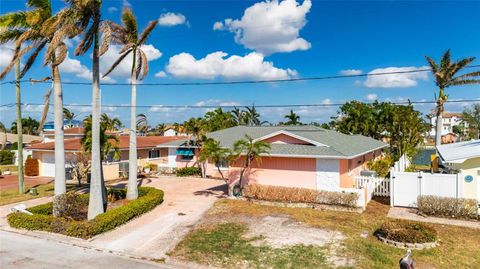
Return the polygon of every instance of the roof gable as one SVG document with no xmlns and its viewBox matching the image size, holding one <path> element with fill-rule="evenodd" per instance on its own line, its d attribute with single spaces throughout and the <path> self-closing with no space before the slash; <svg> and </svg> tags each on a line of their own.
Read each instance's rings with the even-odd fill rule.
<svg viewBox="0 0 480 269">
<path fill-rule="evenodd" d="M 318 142 L 301 136 L 290 132 L 286 130 L 281 130 L 266 135 L 259 138 L 254 139 L 254 141 L 265 141 L 271 143 L 292 144 L 300 144 L 316 146 L 328 146 L 324 144 Z M 275 138 L 279 139 L 275 141 L 274 137 Z"/>
</svg>

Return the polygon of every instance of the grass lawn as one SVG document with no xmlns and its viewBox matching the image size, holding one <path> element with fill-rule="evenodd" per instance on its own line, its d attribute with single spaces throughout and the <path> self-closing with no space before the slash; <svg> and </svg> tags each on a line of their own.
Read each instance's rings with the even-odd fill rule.
<svg viewBox="0 0 480 269">
<path fill-rule="evenodd" d="M 47 184 L 43 184 L 36 186 L 38 195 L 34 196 L 29 194 L 30 187 L 26 187 L 26 192 L 22 194 L 19 194 L 17 189 L 0 190 L 0 205 L 4 205 L 38 198 L 48 196 L 52 196 L 54 193 L 54 183 L 49 183 Z M 76 184 L 67 184 L 67 191 L 72 190 L 78 187 Z"/>
<path fill-rule="evenodd" d="M 244 219 L 267 216 L 289 216 L 295 220 L 313 227 L 336 230 L 342 233 L 346 238 L 342 241 L 339 255 L 355 261 L 354 268 L 398 268 L 398 261 L 405 254 L 405 250 L 395 248 L 379 242 L 372 234 L 385 220 L 390 206 L 373 200 L 363 214 L 345 212 L 321 211 L 305 208 L 285 208 L 257 205 L 245 201 L 221 200 L 211 209 L 204 219 L 209 224 L 206 228 L 201 225 L 184 238 L 182 242 L 172 251 L 171 256 L 178 259 L 219 266 L 226 268 L 240 267 L 259 268 L 323 268 L 328 267 L 326 260 L 327 251 L 318 247 L 300 245 L 286 248 L 274 249 L 267 246 L 257 246 L 250 244 L 249 240 L 242 237 L 245 227 L 237 221 L 229 221 L 229 219 L 238 220 L 241 215 Z M 417 263 L 417 268 L 480 268 L 480 231 L 461 227 L 442 225 L 434 225 L 438 232 L 439 244 L 437 248 L 426 250 L 413 250 L 413 256 Z M 369 235 L 366 239 L 359 235 L 368 230 Z M 232 222 L 231 224 L 215 224 L 215 220 L 219 223 Z"/>
</svg>

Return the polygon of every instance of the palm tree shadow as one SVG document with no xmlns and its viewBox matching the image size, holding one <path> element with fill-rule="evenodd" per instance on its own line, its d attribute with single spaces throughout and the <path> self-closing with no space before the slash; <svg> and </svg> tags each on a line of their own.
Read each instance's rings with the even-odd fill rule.
<svg viewBox="0 0 480 269">
<path fill-rule="evenodd" d="M 227 196 L 228 194 L 228 189 L 227 184 L 222 184 L 217 186 L 216 186 L 203 190 L 196 191 L 195 190 L 194 195 L 201 196 L 206 196 L 206 197 L 210 196 L 214 196 L 217 198 L 223 198 Z"/>
</svg>

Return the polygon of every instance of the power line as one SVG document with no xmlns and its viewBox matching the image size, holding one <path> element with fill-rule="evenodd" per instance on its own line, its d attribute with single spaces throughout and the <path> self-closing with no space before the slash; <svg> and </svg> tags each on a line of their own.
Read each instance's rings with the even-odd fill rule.
<svg viewBox="0 0 480 269">
<path fill-rule="evenodd" d="M 404 71 L 385 72 L 367 73 L 363 74 L 343 75 L 322 76 L 299 78 L 278 79 L 264 80 L 253 80 L 237 81 L 203 82 L 183 82 L 161 83 L 138 83 L 137 86 L 196 86 L 219 85 L 247 84 L 275 83 L 306 81 L 324 80 L 333 79 L 353 78 L 358 77 L 377 76 L 397 74 L 407 74 L 411 73 L 428 72 L 432 70 L 430 68 L 421 69 Z M 133 85 L 130 83 L 102 83 L 101 86 L 128 86 Z M 63 85 L 91 85 L 93 82 L 62 82 Z M 2 82 L 1 81 L 0 85 L 9 84 L 14 84 L 15 80 L 10 81 Z M 472 65 L 465 68 L 471 68 L 480 67 L 480 65 Z M 40 81 L 34 83 L 52 83 L 49 81 Z M 32 82 L 29 80 L 22 80 L 19 82 Z"/>
<path fill-rule="evenodd" d="M 227 108 L 244 107 L 248 107 L 249 105 L 184 105 L 137 105 L 136 108 L 156 108 L 160 109 L 165 108 L 188 109 L 197 109 L 220 108 Z M 341 106 L 346 103 L 322 103 L 320 104 L 293 104 L 263 105 L 255 105 L 256 108 L 281 108 L 304 107 L 326 107 Z M 412 101 L 392 102 L 388 102 L 396 105 L 421 104 L 435 104 L 437 101 Z M 480 99 L 461 99 L 457 100 L 452 100 L 446 103 L 474 103 L 479 102 L 480 104 Z M 131 105 L 102 105 L 102 107 L 111 108 L 131 108 Z M 64 104 L 64 107 L 90 107 L 90 104 Z M 42 106 L 45 104 L 35 103 L 21 103 L 22 106 Z M 11 107 L 15 105 L 15 103 L 10 103 L 6 104 L 0 105 L 0 107 Z M 371 102 L 367 104 L 373 104 Z M 54 106 L 51 103 L 50 106 Z"/>
</svg>

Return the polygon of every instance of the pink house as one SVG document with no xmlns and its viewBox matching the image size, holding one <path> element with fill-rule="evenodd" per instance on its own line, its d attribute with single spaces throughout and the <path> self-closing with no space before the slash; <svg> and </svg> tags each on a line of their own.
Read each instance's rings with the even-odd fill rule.
<svg viewBox="0 0 480 269">
<path fill-rule="evenodd" d="M 380 156 L 383 148 L 388 144 L 360 135 L 346 135 L 332 130 L 328 130 L 313 126 L 291 126 L 257 127 L 238 126 L 211 133 L 207 136 L 220 142 L 223 147 L 232 148 L 234 143 L 248 135 L 257 141 L 261 140 L 269 143 L 271 147 L 269 153 L 264 155 L 260 163 L 254 163 L 251 169 L 246 172 L 243 184 L 256 183 L 266 185 L 273 185 L 289 187 L 299 187 L 319 190 L 338 191 L 345 188 L 355 188 L 354 177 L 366 168 L 366 162 Z M 232 184 L 238 181 L 243 161 L 241 157 L 235 163 L 228 165 L 224 163 L 220 165 Z M 207 163 L 207 175 L 214 177 L 219 177 L 215 164 Z"/>
</svg>

